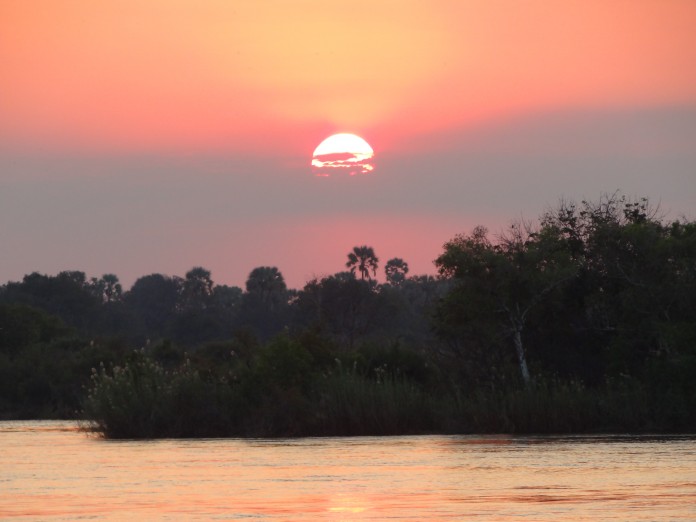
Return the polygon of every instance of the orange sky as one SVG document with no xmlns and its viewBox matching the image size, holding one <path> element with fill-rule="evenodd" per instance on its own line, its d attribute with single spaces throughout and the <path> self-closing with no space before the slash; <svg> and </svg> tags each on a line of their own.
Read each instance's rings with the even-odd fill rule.
<svg viewBox="0 0 696 522">
<path fill-rule="evenodd" d="M 302 154 L 313 148 L 328 131 L 349 129 L 369 134 L 386 147 L 397 147 L 402 138 L 517 114 L 566 107 L 673 104 L 696 101 L 696 3 L 691 0 L 522 2 L 502 1 L 378 2 L 270 1 L 258 2 L 157 0 L 153 1 L 2 1 L 0 20 L 0 139 L 14 146 L 127 151 L 259 151 L 276 154 Z"/>
<path fill-rule="evenodd" d="M 277 264 L 293 287 L 301 286 L 310 275 L 341 271 L 346 253 L 357 244 L 371 244 L 382 259 L 404 256 L 414 273 L 431 272 L 444 241 L 481 223 L 493 229 L 520 215 L 535 217 L 560 197 L 591 198 L 620 189 L 630 195 L 650 196 L 669 212 L 689 213 L 696 203 L 696 0 L 536 0 L 334 1 L 320 0 L 0 0 L 0 245 L 0 283 L 32 271 L 85 270 L 91 277 L 114 271 L 127 283 L 152 271 L 181 275 L 196 264 L 211 268 L 216 281 L 241 285 L 254 266 Z M 357 180 L 315 179 L 310 172 L 311 151 L 334 132 L 356 132 L 375 149 L 375 171 Z"/>
</svg>

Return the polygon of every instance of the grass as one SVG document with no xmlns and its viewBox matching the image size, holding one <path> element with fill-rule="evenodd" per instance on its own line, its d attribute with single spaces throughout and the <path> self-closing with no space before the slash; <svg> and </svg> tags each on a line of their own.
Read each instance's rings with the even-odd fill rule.
<svg viewBox="0 0 696 522">
<path fill-rule="evenodd" d="M 434 433 L 504 433 L 523 434 L 641 432 L 693 432 L 696 428 L 692 414 L 695 398 L 651 391 L 636 383 L 589 389 L 580 383 L 540 382 L 525 388 L 513 388 L 491 392 L 475 391 L 465 395 L 428 389 L 422 384 L 392 373 L 361 374 L 355 370 L 312 371 L 303 353 L 298 354 L 303 363 L 284 361 L 291 372 L 261 356 L 258 365 L 236 367 L 214 373 L 202 373 L 187 362 L 175 369 L 166 369 L 142 353 L 136 353 L 125 365 L 93 370 L 91 384 L 83 404 L 83 416 L 89 429 L 109 438 L 211 437 L 247 436 L 256 437 L 379 435 Z"/>
</svg>

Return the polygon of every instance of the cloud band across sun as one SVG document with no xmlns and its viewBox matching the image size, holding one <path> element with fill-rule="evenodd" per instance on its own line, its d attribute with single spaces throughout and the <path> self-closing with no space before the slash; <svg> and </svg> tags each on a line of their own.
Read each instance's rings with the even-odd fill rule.
<svg viewBox="0 0 696 522">
<path fill-rule="evenodd" d="M 311 164 L 315 175 L 325 177 L 335 174 L 345 174 L 352 175 L 369 173 L 374 170 L 373 160 L 374 152 L 370 145 L 363 139 L 356 135 L 347 133 L 333 135 L 324 140 L 314 151 Z"/>
</svg>

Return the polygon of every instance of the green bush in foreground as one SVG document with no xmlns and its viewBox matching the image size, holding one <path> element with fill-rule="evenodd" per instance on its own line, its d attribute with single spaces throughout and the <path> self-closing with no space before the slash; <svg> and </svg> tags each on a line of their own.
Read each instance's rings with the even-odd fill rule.
<svg viewBox="0 0 696 522">
<path fill-rule="evenodd" d="M 404 379 L 388 378 L 381 380 L 368 379 L 353 373 L 330 375 L 321 382 L 317 406 L 316 432 L 326 435 L 340 435 L 407 434 L 433 432 L 439 430 L 436 414 L 439 402 L 437 398 Z"/>
<path fill-rule="evenodd" d="M 361 373 L 357 362 L 347 371 L 337 359 L 330 369 L 323 360 L 319 366 L 309 351 L 296 341 L 281 336 L 262 348 L 251 359 L 234 361 L 213 371 L 205 366 L 197 368 L 188 360 L 176 368 L 168 369 L 142 352 L 134 352 L 125 365 L 95 370 L 82 409 L 87 428 L 109 438 L 211 437 L 247 436 L 260 437 L 382 435 L 433 433 L 520 433 L 684 432 L 696 430 L 696 424 L 689 413 L 696 407 L 696 397 L 677 389 L 650 390 L 638 381 L 627 381 L 590 389 L 577 382 L 536 381 L 530 385 L 492 391 L 476 390 L 464 395 L 452 389 L 426 387 L 417 380 L 407 378 L 400 372 L 377 367 L 368 373 Z"/>
<path fill-rule="evenodd" d="M 644 433 L 693 432 L 696 427 L 696 421 L 690 413 L 696 406 L 696 397 L 673 393 L 668 390 L 652 390 L 637 382 L 630 382 L 597 388 L 588 388 L 577 382 L 554 382 L 550 383 L 537 383 L 524 388 L 485 393 L 480 391 L 458 401 L 453 423 L 450 429 L 462 433 L 533 433 L 542 434 L 565 433 L 610 433 L 623 432 Z"/>
<path fill-rule="evenodd" d="M 109 438 L 145 438 L 168 437 L 353 435 L 376 435 L 433 432 L 438 430 L 435 413 L 438 401 L 409 381 L 392 377 L 374 378 L 358 375 L 355 371 L 326 374 L 312 371 L 310 364 L 311 356 L 299 346 L 281 339 L 271 343 L 259 355 L 253 366 L 245 371 L 243 366 L 221 376 L 203 375 L 188 362 L 176 369 L 168 370 L 141 352 L 135 352 L 126 365 L 93 370 L 91 384 L 83 404 L 83 414 L 87 428 Z"/>
<path fill-rule="evenodd" d="M 211 380 L 207 381 L 187 362 L 176 370 L 168 370 L 136 351 L 130 361 L 122 366 L 115 366 L 109 371 L 102 366 L 99 370 L 93 369 L 91 386 L 83 405 L 83 415 L 89 422 L 89 429 L 111 438 L 136 438 L 209 436 L 218 433 L 235 433 L 238 419 L 237 405 L 231 388 L 224 382 Z"/>
</svg>

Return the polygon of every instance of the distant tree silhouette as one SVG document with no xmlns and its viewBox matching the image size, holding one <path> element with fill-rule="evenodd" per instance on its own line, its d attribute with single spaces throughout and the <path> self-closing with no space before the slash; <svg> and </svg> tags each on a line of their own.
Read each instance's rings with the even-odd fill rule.
<svg viewBox="0 0 696 522">
<path fill-rule="evenodd" d="M 287 323 L 289 293 L 282 274 L 276 267 L 262 266 L 252 270 L 246 282 L 246 293 L 243 294 L 240 318 L 241 325 L 251 329 L 262 340 L 267 340 L 282 330 Z"/>
<path fill-rule="evenodd" d="M 173 278 L 160 274 L 152 274 L 138 278 L 124 297 L 126 303 L 142 324 L 146 336 L 150 338 L 157 338 L 166 337 L 180 307 L 179 303 L 183 281 L 179 278 Z"/>
<path fill-rule="evenodd" d="M 117 276 L 113 274 L 104 274 L 100 279 L 92 278 L 90 284 L 91 289 L 95 296 L 104 303 L 110 303 L 121 300 L 122 296 L 122 287 Z"/>
<path fill-rule="evenodd" d="M 385 273 L 387 282 L 392 285 L 397 286 L 401 285 L 405 280 L 409 270 L 408 264 L 402 258 L 392 258 L 385 264 Z"/>
<path fill-rule="evenodd" d="M 345 266 L 350 269 L 351 273 L 355 274 L 356 270 L 360 272 L 361 279 L 370 279 L 370 271 L 375 277 L 378 266 L 379 259 L 376 256 L 372 247 L 364 246 L 354 247 L 352 251 L 348 255 L 348 260 Z"/>
<path fill-rule="evenodd" d="M 216 309 L 230 313 L 236 313 L 241 304 L 243 292 L 241 288 L 235 286 L 231 287 L 224 285 L 216 285 L 213 290 L 213 303 Z"/>
<path fill-rule="evenodd" d="M 248 293 L 256 296 L 261 303 L 272 308 L 285 301 L 287 287 L 282 274 L 277 267 L 262 266 L 253 269 L 248 278 L 246 284 L 246 289 Z"/>
<path fill-rule="evenodd" d="M 184 300 L 188 308 L 205 308 L 210 297 L 212 296 L 214 284 L 211 278 L 211 272 L 202 267 L 194 267 L 186 273 L 183 284 Z"/>
<path fill-rule="evenodd" d="M 358 339 L 362 338 L 377 327 L 382 319 L 381 314 L 385 308 L 381 304 L 380 297 L 371 281 L 358 280 L 352 272 L 342 272 L 322 279 L 308 282 L 299 295 L 297 305 L 300 313 L 309 326 L 318 328 L 330 335 L 338 343 L 352 349 Z"/>
<path fill-rule="evenodd" d="M 4 288 L 2 301 L 12 304 L 24 304 L 45 310 L 50 314 L 58 316 L 67 324 L 85 331 L 92 331 L 102 301 L 101 297 L 96 297 L 83 271 L 64 271 L 55 276 L 44 275 L 35 272 L 24 277 L 22 282 L 16 283 L 8 283 Z"/>
</svg>

